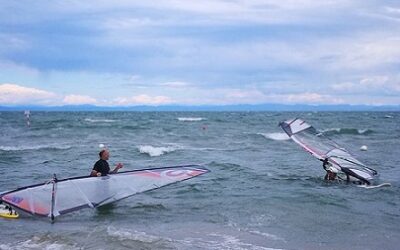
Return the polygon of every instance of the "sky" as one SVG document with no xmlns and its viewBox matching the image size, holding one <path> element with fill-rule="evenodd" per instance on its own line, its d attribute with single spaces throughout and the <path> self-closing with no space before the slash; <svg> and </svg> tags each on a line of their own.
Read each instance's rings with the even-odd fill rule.
<svg viewBox="0 0 400 250">
<path fill-rule="evenodd" d="M 214 105 L 275 103 L 284 104 L 303 104 L 400 105 L 400 2 L 385 0 L 327 0 L 323 1 L 299 0 L 212 0 L 102 1 L 84 1 L 70 0 L 60 1 L 26 0 L 10 1 L 2 0 L 0 4 L 0 105 L 43 105 L 48 106 L 89 104 L 103 106 L 161 105 Z"/>
</svg>

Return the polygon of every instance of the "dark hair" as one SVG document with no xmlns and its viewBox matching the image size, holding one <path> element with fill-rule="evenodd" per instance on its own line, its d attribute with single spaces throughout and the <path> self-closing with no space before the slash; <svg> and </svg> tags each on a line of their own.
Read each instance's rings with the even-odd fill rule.
<svg viewBox="0 0 400 250">
<path fill-rule="evenodd" d="M 104 149 L 99 152 L 99 157 L 101 158 L 103 154 L 106 150 Z"/>
</svg>

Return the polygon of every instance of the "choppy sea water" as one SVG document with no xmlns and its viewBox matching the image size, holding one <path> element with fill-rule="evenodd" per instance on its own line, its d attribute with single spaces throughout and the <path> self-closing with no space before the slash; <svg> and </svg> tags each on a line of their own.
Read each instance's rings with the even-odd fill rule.
<svg viewBox="0 0 400 250">
<path fill-rule="evenodd" d="M 26 125 L 23 112 L 0 112 L 0 190 L 4 191 L 49 180 L 55 172 L 60 179 L 89 173 L 98 156 L 99 144 L 105 144 L 111 151 L 110 164 L 123 162 L 126 170 L 196 163 L 206 166 L 211 172 L 203 176 L 135 196 L 98 209 L 85 209 L 58 218 L 53 225 L 46 219 L 23 215 L 17 220 L 0 219 L 0 249 L 400 249 L 400 113 L 394 112 L 160 112 L 32 112 L 30 128 Z M 352 185 L 325 183 L 321 164 L 288 139 L 278 126 L 278 122 L 295 117 L 301 117 L 350 150 L 363 162 L 379 171 L 381 182 L 391 182 L 392 187 L 367 189 Z M 368 145 L 368 151 L 358 150 L 363 145 Z"/>
</svg>

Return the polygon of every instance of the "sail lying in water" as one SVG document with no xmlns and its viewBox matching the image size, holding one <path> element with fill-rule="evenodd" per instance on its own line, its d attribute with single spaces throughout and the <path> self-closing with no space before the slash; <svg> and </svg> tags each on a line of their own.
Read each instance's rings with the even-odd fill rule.
<svg viewBox="0 0 400 250">
<path fill-rule="evenodd" d="M 126 198 L 139 193 L 159 188 L 166 185 L 185 180 L 201 175 L 208 172 L 206 168 L 196 165 L 188 165 L 184 166 L 179 166 L 127 171 L 101 177 L 89 177 L 85 176 L 59 180 L 55 179 L 49 182 L 20 188 L 15 190 L 6 192 L 1 194 L 0 199 L 4 202 L 12 206 L 34 215 L 54 218 L 54 217 L 87 207 L 93 208 Z"/>
<path fill-rule="evenodd" d="M 345 149 L 332 140 L 320 133 L 313 127 L 311 125 L 300 119 L 296 118 L 296 119 L 289 120 L 279 123 L 280 127 L 287 133 L 290 138 L 308 152 L 321 161 L 327 159 L 332 165 L 336 169 L 347 176 L 369 185 L 373 179 L 374 180 L 377 175 L 377 171 L 366 166 L 355 158 Z"/>
</svg>

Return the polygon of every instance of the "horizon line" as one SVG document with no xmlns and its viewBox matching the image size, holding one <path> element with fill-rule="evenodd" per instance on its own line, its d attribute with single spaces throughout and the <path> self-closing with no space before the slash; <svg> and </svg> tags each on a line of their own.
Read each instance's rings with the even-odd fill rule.
<svg viewBox="0 0 400 250">
<path fill-rule="evenodd" d="M 0 111 L 20 111 L 24 110 L 47 111 L 400 111 L 400 105 L 379 105 L 357 104 L 285 104 L 266 103 L 262 104 L 218 104 L 196 105 L 172 104 L 166 105 L 148 105 L 144 104 L 140 105 L 122 106 L 100 106 L 91 104 L 73 105 L 60 105 L 56 106 L 38 105 L 32 105 L 28 104 L 24 105 L 0 105 Z"/>
</svg>

